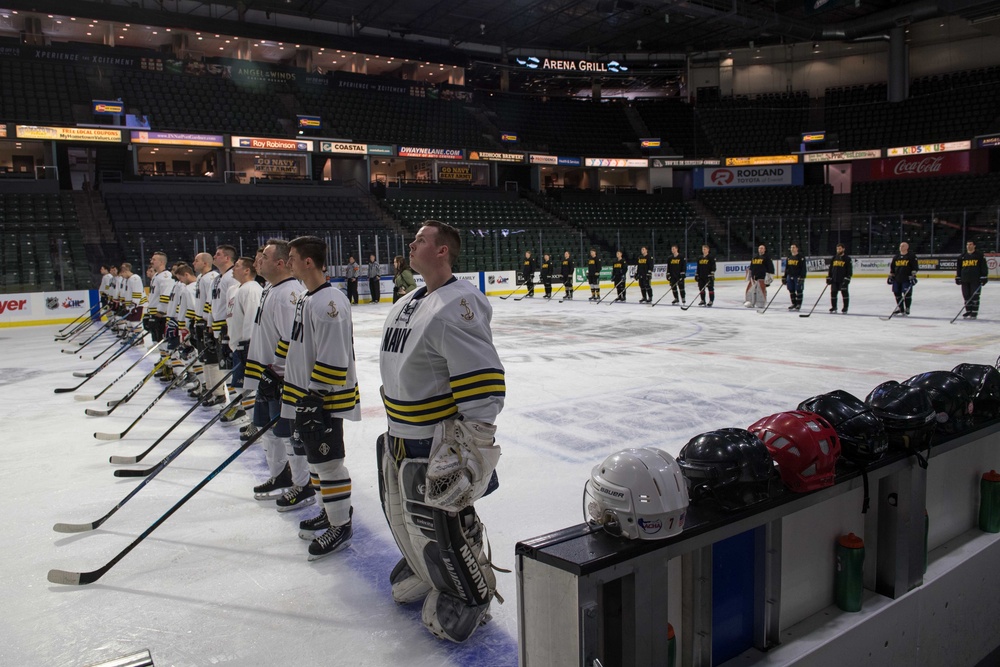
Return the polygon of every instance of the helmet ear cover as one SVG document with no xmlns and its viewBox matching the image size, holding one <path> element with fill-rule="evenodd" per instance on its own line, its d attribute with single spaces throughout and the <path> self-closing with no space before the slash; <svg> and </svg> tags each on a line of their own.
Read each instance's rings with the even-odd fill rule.
<svg viewBox="0 0 1000 667">
<path fill-rule="evenodd" d="M 747 429 L 762 440 L 776 463 L 783 482 L 794 492 L 806 492 L 834 485 L 836 463 L 840 456 L 841 446 L 837 433 L 827 420 L 815 413 L 800 411 L 790 411 L 771 415 L 756 422 Z"/>
<path fill-rule="evenodd" d="M 683 527 L 689 502 L 686 484 L 676 461 L 666 452 L 653 448 L 625 449 L 612 455 L 592 470 L 591 476 L 584 488 L 583 501 L 584 519 L 593 525 L 601 525 L 608 533 L 630 539 L 650 540 L 667 538 L 680 533 Z"/>
</svg>

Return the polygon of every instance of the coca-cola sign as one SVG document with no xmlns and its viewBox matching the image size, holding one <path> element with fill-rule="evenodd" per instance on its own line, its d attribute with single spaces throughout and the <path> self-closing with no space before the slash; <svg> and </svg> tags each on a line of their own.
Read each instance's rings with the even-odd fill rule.
<svg viewBox="0 0 1000 667">
<path fill-rule="evenodd" d="M 878 160 L 873 162 L 870 175 L 871 180 L 877 180 L 907 178 L 931 178 L 944 175 L 966 173 L 970 172 L 969 152 L 957 152 L 934 155 L 916 155 Z"/>
</svg>

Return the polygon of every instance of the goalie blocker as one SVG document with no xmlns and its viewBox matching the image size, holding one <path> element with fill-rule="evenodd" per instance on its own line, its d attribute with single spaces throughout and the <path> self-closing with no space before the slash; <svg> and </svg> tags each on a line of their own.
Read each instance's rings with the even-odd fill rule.
<svg viewBox="0 0 1000 667">
<path fill-rule="evenodd" d="M 501 451 L 492 438 L 496 427 L 485 423 L 453 419 L 437 424 L 433 438 L 416 440 L 382 435 L 377 442 L 380 488 L 383 510 L 403 557 L 390 575 L 394 600 L 402 605 L 423 599 L 422 622 L 436 637 L 456 642 L 464 642 L 487 620 L 490 602 L 495 595 L 500 600 L 482 525 L 472 504 L 498 487 L 495 467 Z"/>
</svg>

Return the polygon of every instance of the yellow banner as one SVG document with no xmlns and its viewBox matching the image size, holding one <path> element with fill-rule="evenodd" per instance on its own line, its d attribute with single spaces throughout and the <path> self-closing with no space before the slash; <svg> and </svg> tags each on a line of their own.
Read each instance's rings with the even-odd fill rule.
<svg viewBox="0 0 1000 667">
<path fill-rule="evenodd" d="M 122 130 L 93 128 L 34 126 L 16 125 L 16 137 L 22 139 L 77 141 L 118 143 L 122 141 Z"/>
<path fill-rule="evenodd" d="M 799 160 L 797 155 L 779 155 L 775 156 L 760 156 L 746 157 L 726 158 L 725 162 L 726 166 L 732 166 L 736 167 L 743 166 L 750 166 L 780 164 L 797 164 Z"/>
</svg>

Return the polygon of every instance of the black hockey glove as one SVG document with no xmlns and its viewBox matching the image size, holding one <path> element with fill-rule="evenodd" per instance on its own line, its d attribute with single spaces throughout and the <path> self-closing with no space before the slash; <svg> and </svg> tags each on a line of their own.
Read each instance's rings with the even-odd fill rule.
<svg viewBox="0 0 1000 667">
<path fill-rule="evenodd" d="M 827 278 L 826 276 L 826 284 L 828 285 L 832 285 L 832 278 L 828 276 Z"/>
<path fill-rule="evenodd" d="M 248 355 L 249 341 L 242 341 L 237 344 L 237 350 L 241 355 L 244 362 L 248 359 Z"/>
<path fill-rule="evenodd" d="M 787 277 L 783 275 L 781 278 L 781 284 L 783 285 L 787 285 Z"/>
<path fill-rule="evenodd" d="M 916 285 L 918 281 L 917 277 L 915 275 L 911 275 L 909 278 L 909 282 L 911 286 Z"/>
<path fill-rule="evenodd" d="M 891 276 L 887 277 L 887 283 L 888 285 L 892 285 L 893 283 L 893 276 L 889 275 Z"/>
<path fill-rule="evenodd" d="M 227 339 L 223 339 L 220 343 L 219 360 L 219 368 L 222 370 L 228 370 L 233 368 L 233 359 L 232 352 Z"/>
<path fill-rule="evenodd" d="M 842 285 L 845 287 L 850 284 L 851 280 L 851 277 L 845 277 L 842 282 Z"/>
<path fill-rule="evenodd" d="M 282 392 L 282 379 L 268 366 L 262 372 L 257 391 L 259 397 L 266 401 L 274 401 L 279 400 Z"/>
<path fill-rule="evenodd" d="M 194 324 L 193 337 L 192 343 L 198 350 L 203 350 L 205 346 L 207 327 L 207 322 L 203 319 L 197 319 Z"/>
<path fill-rule="evenodd" d="M 317 393 L 312 392 L 300 398 L 295 407 L 295 431 L 297 436 L 308 449 L 320 445 L 328 428 L 324 406 L 324 397 Z"/>
<path fill-rule="evenodd" d="M 144 330 L 152 334 L 154 330 L 153 316 L 149 315 L 145 315 L 142 319 L 142 326 Z"/>
<path fill-rule="evenodd" d="M 203 359 L 206 364 L 218 364 L 220 360 L 220 353 L 218 340 L 210 335 L 204 342 Z"/>
<path fill-rule="evenodd" d="M 962 281 L 961 277 L 956 276 L 955 281 L 955 282 L 957 285 L 961 285 Z"/>
<path fill-rule="evenodd" d="M 989 282 L 989 278 L 986 276 L 982 276 L 980 279 L 980 284 L 981 286 L 985 285 Z"/>
</svg>

